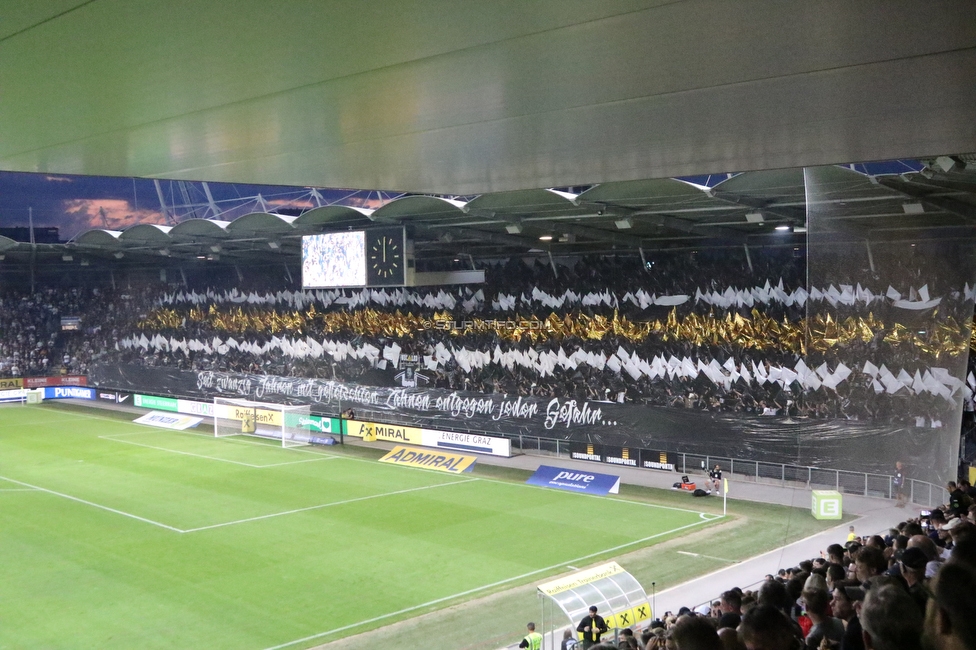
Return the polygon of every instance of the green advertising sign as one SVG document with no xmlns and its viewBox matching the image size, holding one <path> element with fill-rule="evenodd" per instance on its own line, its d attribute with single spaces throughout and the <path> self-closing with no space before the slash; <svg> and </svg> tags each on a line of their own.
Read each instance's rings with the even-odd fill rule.
<svg viewBox="0 0 976 650">
<path fill-rule="evenodd" d="M 172 398 L 142 395 L 136 394 L 134 397 L 134 405 L 138 407 L 164 411 L 178 412 L 177 400 Z"/>
<path fill-rule="evenodd" d="M 842 497 L 841 493 L 831 490 L 812 490 L 812 513 L 815 518 L 823 520 L 842 519 Z"/>
<path fill-rule="evenodd" d="M 327 433 L 338 432 L 338 420 L 331 418 L 311 415 L 295 414 L 286 412 L 285 417 L 285 424 L 289 427 L 297 427 L 304 428 L 314 433 Z"/>
</svg>

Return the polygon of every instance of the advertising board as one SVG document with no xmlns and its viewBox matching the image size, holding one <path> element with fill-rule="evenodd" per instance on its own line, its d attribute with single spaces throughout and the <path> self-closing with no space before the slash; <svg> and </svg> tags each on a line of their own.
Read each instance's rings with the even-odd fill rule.
<svg viewBox="0 0 976 650">
<path fill-rule="evenodd" d="M 596 473 L 585 472 L 575 469 L 541 465 L 537 470 L 526 482 L 531 485 L 600 495 L 615 494 L 619 493 L 620 477 Z"/>
<path fill-rule="evenodd" d="M 85 387 L 75 386 L 56 386 L 44 388 L 44 399 L 80 399 L 93 400 L 96 398 L 94 389 Z"/>
</svg>

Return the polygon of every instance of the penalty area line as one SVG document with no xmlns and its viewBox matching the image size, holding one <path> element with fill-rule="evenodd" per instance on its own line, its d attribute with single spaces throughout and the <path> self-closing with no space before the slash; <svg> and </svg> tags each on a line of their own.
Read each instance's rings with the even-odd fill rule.
<svg viewBox="0 0 976 650">
<path fill-rule="evenodd" d="M 479 480 L 475 478 L 424 486 L 371 495 L 295 509 L 287 511 L 263 515 L 179 531 L 185 533 L 190 533 L 213 529 L 271 518 L 347 504 L 378 498 L 397 495 L 441 487 L 461 484 Z"/>
<path fill-rule="evenodd" d="M 128 433 L 97 436 L 102 439 L 176 454 L 234 464 L 255 469 L 269 468 L 303 463 L 330 460 L 336 457 L 321 455 L 320 457 L 307 459 L 266 464 L 255 464 L 185 451 L 167 448 L 121 439 L 122 436 L 141 435 L 153 432 L 135 432 Z M 268 449 L 278 449 L 269 445 Z"/>
<path fill-rule="evenodd" d="M 281 650 L 297 644 L 304 643 L 354 629 L 359 627 L 427 608 L 510 583 L 523 580 L 529 577 L 561 568 L 566 567 L 567 563 L 575 565 L 583 561 L 620 550 L 706 523 L 712 520 L 700 520 L 689 524 L 640 539 L 552 565 L 516 576 L 433 600 L 337 628 L 266 648 L 263 650 Z"/>
<path fill-rule="evenodd" d="M 228 463 L 251 468 L 259 468 L 263 466 L 238 461 L 189 452 L 165 448 L 121 439 L 111 436 L 97 436 L 101 439 L 155 450 L 198 458 Z M 135 435 L 133 434 L 116 434 L 119 435 Z"/>
<path fill-rule="evenodd" d="M 119 510 L 69 495 L 6 477 L 0 476 L 0 479 L 19 485 L 63 498 L 120 515 L 175 532 L 180 533 L 185 533 L 182 529 L 177 528 L 136 515 Z"/>
</svg>

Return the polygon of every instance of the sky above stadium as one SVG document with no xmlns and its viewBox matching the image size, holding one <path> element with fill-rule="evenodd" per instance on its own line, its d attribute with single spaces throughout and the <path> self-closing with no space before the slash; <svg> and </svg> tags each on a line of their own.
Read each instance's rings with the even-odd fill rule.
<svg viewBox="0 0 976 650">
<path fill-rule="evenodd" d="M 60 241 L 67 241 L 92 228 L 121 230 L 139 223 L 170 225 L 189 218 L 213 218 L 203 182 L 159 180 L 163 202 L 152 179 L 0 172 L 0 228 L 29 227 L 32 215 L 34 227 L 57 227 Z M 322 199 L 317 201 L 311 188 L 219 183 L 209 183 L 208 187 L 222 219 L 229 221 L 246 213 L 265 210 L 298 213 L 319 205 L 338 204 L 371 208 L 376 208 L 397 195 L 383 192 L 333 189 L 316 189 Z M 264 202 L 263 206 L 256 197 L 260 195 Z"/>
</svg>

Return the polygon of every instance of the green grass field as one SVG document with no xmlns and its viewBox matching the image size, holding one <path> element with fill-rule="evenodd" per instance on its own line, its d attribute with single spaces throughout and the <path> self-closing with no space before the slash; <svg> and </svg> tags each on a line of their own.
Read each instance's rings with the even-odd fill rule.
<svg viewBox="0 0 976 650">
<path fill-rule="evenodd" d="M 455 475 L 380 464 L 351 449 L 285 449 L 251 437 L 215 438 L 200 433 L 164 431 L 132 424 L 133 415 L 96 413 L 70 407 L 17 405 L 0 408 L 0 648 L 305 648 L 557 574 L 694 531 L 717 519 L 718 515 L 621 498 L 601 498 L 527 486 L 521 476 L 512 481 L 479 473 Z"/>
</svg>

